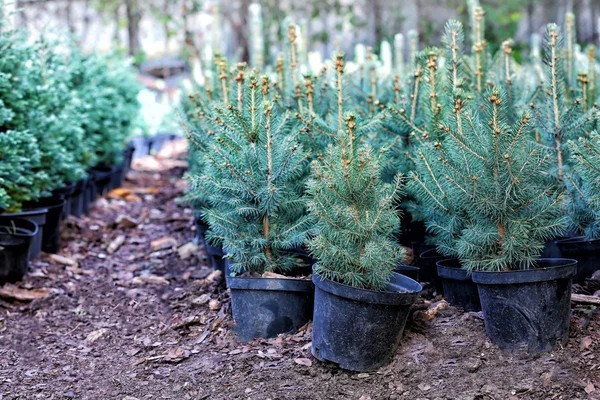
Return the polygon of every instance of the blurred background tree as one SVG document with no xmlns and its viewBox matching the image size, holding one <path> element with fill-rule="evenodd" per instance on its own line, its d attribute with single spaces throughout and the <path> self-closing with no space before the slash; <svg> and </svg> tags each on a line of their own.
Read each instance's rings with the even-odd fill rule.
<svg viewBox="0 0 600 400">
<path fill-rule="evenodd" d="M 119 47 L 138 59 L 171 56 L 186 58 L 194 53 L 200 58 L 202 51 L 219 51 L 225 55 L 243 60 L 249 60 L 249 27 L 248 8 L 254 0 L 14 0 L 14 8 L 23 10 L 15 16 L 15 24 L 29 30 L 34 35 L 47 26 L 67 29 L 75 34 L 84 49 L 106 51 Z M 257 0 L 262 7 L 264 38 L 264 61 L 272 62 L 280 51 L 282 40 L 287 34 L 284 22 L 288 16 L 299 24 L 305 38 L 310 41 L 310 49 L 319 52 L 326 58 L 338 48 L 352 56 L 355 44 L 360 43 L 373 47 L 376 53 L 382 40 L 392 42 L 395 34 L 414 29 L 419 33 L 420 42 L 437 44 L 445 21 L 452 17 L 467 23 L 468 17 L 466 0 L 305 0 L 300 2 L 288 0 Z M 541 33 L 542 26 L 550 20 L 562 26 L 566 11 L 573 11 L 576 17 L 578 41 L 583 44 L 597 43 L 600 12 L 597 0 L 480 0 L 487 15 L 486 33 L 490 43 L 498 43 L 507 38 L 514 38 L 517 52 L 528 47 L 531 33 Z"/>
</svg>

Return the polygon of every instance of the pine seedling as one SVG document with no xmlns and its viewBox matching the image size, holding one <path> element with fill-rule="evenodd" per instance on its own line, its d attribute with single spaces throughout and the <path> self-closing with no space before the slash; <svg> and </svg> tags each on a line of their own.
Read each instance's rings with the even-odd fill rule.
<svg viewBox="0 0 600 400">
<path fill-rule="evenodd" d="M 562 233 L 566 225 L 560 204 L 560 196 L 548 189 L 544 171 L 549 157 L 530 141 L 528 135 L 532 125 L 528 114 L 523 114 L 515 125 L 508 125 L 506 95 L 498 89 L 487 89 L 484 100 L 480 100 L 472 106 L 460 95 L 455 96 L 453 113 L 442 121 L 440 129 L 445 132 L 446 138 L 443 143 L 432 144 L 423 149 L 422 156 L 425 161 L 411 177 L 410 187 L 417 196 L 440 216 L 428 223 L 428 229 L 440 239 L 438 249 L 441 253 L 460 258 L 464 269 L 498 271 L 533 267 L 542 250 L 545 241 Z"/>
<path fill-rule="evenodd" d="M 548 171 L 558 184 L 562 185 L 565 174 L 570 168 L 569 151 L 566 140 L 572 140 L 584 135 L 590 130 L 596 118 L 596 108 L 584 112 L 581 98 L 570 102 L 568 97 L 563 58 L 561 55 L 562 39 L 559 28 L 554 24 L 549 24 L 546 29 L 544 40 L 545 52 L 544 60 L 545 68 L 545 77 L 543 89 L 538 96 L 530 106 L 533 114 L 536 118 L 542 144 L 548 151 L 551 157 L 552 166 Z"/>
<path fill-rule="evenodd" d="M 261 77 L 253 73 L 247 74 L 240 70 L 234 86 L 241 94 L 239 102 L 225 105 L 217 104 L 214 108 L 214 115 L 210 120 L 215 137 L 205 155 L 208 163 L 202 173 L 191 177 L 193 190 L 202 191 L 209 201 L 210 207 L 204 209 L 204 218 L 210 226 L 208 237 L 214 243 L 222 244 L 225 251 L 235 261 L 230 270 L 237 275 L 246 272 L 263 273 L 267 271 L 285 272 L 293 269 L 297 260 L 287 252 L 303 244 L 311 228 L 305 210 L 305 202 L 303 198 L 303 180 L 307 166 L 307 156 L 296 140 L 301 131 L 290 113 L 274 114 L 271 92 L 264 94 L 261 90 Z"/>
<path fill-rule="evenodd" d="M 376 152 L 367 145 L 360 146 L 357 139 L 357 114 L 347 112 L 343 117 L 343 124 L 338 132 L 336 144 L 329 146 L 327 153 L 313 162 L 313 176 L 307 185 L 310 196 L 309 203 L 309 210 L 317 226 L 317 233 L 308 241 L 309 252 L 320 261 L 314 266 L 315 271 L 325 278 L 354 287 L 376 290 L 383 290 L 390 278 L 394 268 L 404 257 L 403 251 L 394 240 L 394 234 L 399 228 L 400 220 L 395 208 L 399 199 L 402 183 L 399 174 L 392 184 L 385 184 L 380 180 L 381 168 L 385 151 Z"/>
<path fill-rule="evenodd" d="M 573 157 L 575 161 L 574 172 L 568 177 L 574 189 L 574 199 L 573 203 L 580 216 L 578 220 L 580 222 L 579 231 L 583 233 L 588 240 L 593 240 L 600 239 L 600 136 L 594 131 L 590 137 L 581 137 L 576 141 L 568 141 L 571 147 L 574 155 Z"/>
</svg>

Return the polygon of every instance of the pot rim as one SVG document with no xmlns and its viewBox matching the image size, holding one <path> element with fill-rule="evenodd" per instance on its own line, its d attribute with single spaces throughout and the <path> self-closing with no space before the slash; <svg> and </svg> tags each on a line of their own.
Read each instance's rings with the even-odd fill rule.
<svg viewBox="0 0 600 400">
<path fill-rule="evenodd" d="M 285 278 L 273 278 L 251 277 L 243 277 L 227 276 L 226 279 L 228 289 L 235 290 L 277 291 L 304 292 L 312 292 L 314 288 L 313 282 L 309 279 Z"/>
<path fill-rule="evenodd" d="M 460 267 L 460 261 L 456 258 L 446 258 L 442 260 L 439 260 L 436 264 L 437 271 L 440 278 L 461 281 L 471 281 L 471 274 L 466 270 Z M 455 264 L 458 266 L 446 265 L 443 264 Z"/>
<path fill-rule="evenodd" d="M 419 254 L 419 258 L 424 259 L 444 259 L 448 257 L 437 253 L 437 248 L 433 248 L 425 251 Z"/>
<path fill-rule="evenodd" d="M 393 271 L 391 280 L 387 287 L 391 290 L 385 291 L 378 291 L 356 288 L 324 278 L 313 270 L 313 275 L 312 280 L 317 288 L 339 297 L 365 303 L 399 306 L 400 305 L 408 305 L 412 304 L 422 289 L 421 285 L 412 279 Z M 397 291 L 401 289 L 406 291 Z"/>
<path fill-rule="evenodd" d="M 41 208 L 26 209 L 19 212 L 0 214 L 0 217 L 9 217 L 22 218 L 26 216 L 39 216 L 47 214 L 48 210 L 48 208 L 44 207 L 39 207 Z"/>
<path fill-rule="evenodd" d="M 542 258 L 537 260 L 539 264 L 544 264 L 549 265 L 539 268 L 534 268 L 521 270 L 501 271 L 472 271 L 472 278 L 475 283 L 486 285 L 503 285 L 520 284 L 552 281 L 572 278 L 575 274 L 577 270 L 577 261 L 573 259 L 563 258 Z"/>
<path fill-rule="evenodd" d="M 584 236 L 572 236 L 574 237 L 570 237 L 556 240 L 555 242 L 558 246 L 566 244 L 570 244 L 593 243 L 600 243 L 600 239 L 595 239 L 591 240 Z"/>
<path fill-rule="evenodd" d="M 6 234 L 11 236 L 28 238 L 36 236 L 39 231 L 39 225 L 34 222 L 24 218 L 14 217 L 7 217 L 0 215 L 0 230 L 1 234 Z M 25 227 L 21 226 L 17 226 L 20 228 L 28 231 L 30 233 L 18 233 L 14 234 L 9 232 L 5 232 L 2 228 L 6 227 L 7 228 L 12 228 L 12 226 L 6 225 L 3 224 L 3 220 L 7 220 L 9 219 L 15 221 L 15 220 L 21 225 L 25 225 Z M 29 227 L 26 226 L 29 225 Z"/>
</svg>

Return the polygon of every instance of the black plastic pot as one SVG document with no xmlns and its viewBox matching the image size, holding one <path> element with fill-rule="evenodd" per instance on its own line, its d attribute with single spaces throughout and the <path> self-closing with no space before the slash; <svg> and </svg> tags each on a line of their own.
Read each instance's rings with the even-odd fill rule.
<svg viewBox="0 0 600 400">
<path fill-rule="evenodd" d="M 5 216 L 0 216 L 0 286 L 7 282 L 13 282 L 20 281 L 27 273 L 30 250 L 33 239 L 38 234 L 38 226 L 33 222 L 25 219 Z"/>
<path fill-rule="evenodd" d="M 332 362 L 347 370 L 358 371 L 372 371 L 389 364 L 392 360 L 401 339 L 411 306 L 422 289 L 421 284 L 407 277 L 394 272 L 385 291 L 380 292 L 355 288 L 328 280 L 313 272 L 313 281 L 315 285 L 315 302 L 313 322 L 312 353 L 319 360 Z"/>
<path fill-rule="evenodd" d="M 171 139 L 169 134 L 157 134 L 151 138 L 150 139 L 150 145 L 149 154 L 155 154 L 159 152 L 167 141 Z"/>
<path fill-rule="evenodd" d="M 52 191 L 53 197 L 61 197 L 65 200 L 62 215 L 62 219 L 65 219 L 69 214 L 70 216 L 71 204 L 70 198 L 75 191 L 76 186 L 76 182 L 67 182 L 62 188 L 58 188 Z"/>
<path fill-rule="evenodd" d="M 122 187 L 124 176 L 124 166 L 122 162 L 121 164 L 113 165 L 112 168 L 112 172 L 110 177 L 109 190 L 109 191 L 118 188 Z"/>
<path fill-rule="evenodd" d="M 0 215 L 3 217 L 13 218 L 17 219 L 20 218 L 28 220 L 34 223 L 39 227 L 35 235 L 32 239 L 31 246 L 29 253 L 29 261 L 39 257 L 41 253 L 44 230 L 44 226 L 46 222 L 47 212 L 47 208 L 40 208 L 38 209 L 24 210 L 17 213 L 9 213 Z"/>
<path fill-rule="evenodd" d="M 84 212 L 84 203 L 86 199 L 86 193 L 88 185 L 88 178 L 76 182 L 73 194 L 68 198 L 69 204 L 70 214 L 78 218 L 82 216 Z"/>
<path fill-rule="evenodd" d="M 438 275 L 442 279 L 444 290 L 444 296 L 451 305 L 463 308 L 466 311 L 481 311 L 481 305 L 477 286 L 473 281 L 471 277 L 466 270 L 462 269 L 457 259 L 448 259 L 437 262 Z"/>
<path fill-rule="evenodd" d="M 587 278 L 591 277 L 595 271 L 600 270 L 600 240 L 587 240 L 585 237 L 580 236 L 555 241 L 562 258 L 578 260 L 577 271 L 572 280 L 576 283 L 584 284 Z"/>
<path fill-rule="evenodd" d="M 148 155 L 150 152 L 150 148 L 151 144 L 150 139 L 143 137 L 140 136 L 131 138 L 130 143 L 134 150 L 132 154 L 132 159 L 136 159 Z"/>
<path fill-rule="evenodd" d="M 26 209 L 35 209 L 44 208 L 48 210 L 46 216 L 46 221 L 43 227 L 42 244 L 42 249 L 44 252 L 54 254 L 58 252 L 60 247 L 60 230 L 64 206 L 66 202 L 61 196 L 52 196 L 50 197 L 42 198 L 35 202 L 29 202 L 22 205 Z"/>
<path fill-rule="evenodd" d="M 203 222 L 200 216 L 195 216 L 194 219 L 194 223 L 196 230 L 194 241 L 195 245 L 196 244 L 204 243 L 204 236 L 206 232 L 209 228 L 209 226 Z"/>
<path fill-rule="evenodd" d="M 90 205 L 94 202 L 97 197 L 97 193 L 95 181 L 95 176 L 91 169 L 88 173 L 88 178 L 86 182 L 86 186 L 82 194 L 82 213 L 86 215 L 90 212 L 89 211 Z"/>
<path fill-rule="evenodd" d="M 419 282 L 419 268 L 414 266 L 409 266 L 404 264 L 400 264 L 402 265 L 396 266 L 393 271 L 408 277 L 418 282 Z"/>
<path fill-rule="evenodd" d="M 114 171 L 112 166 L 97 166 L 91 169 L 94 177 L 95 185 L 96 191 L 95 189 L 96 196 L 92 197 L 91 201 L 94 202 L 99 196 L 103 196 L 107 194 L 110 188 L 112 176 Z"/>
<path fill-rule="evenodd" d="M 123 153 L 123 159 L 124 157 L 123 166 L 123 176 L 125 177 L 129 171 L 132 163 L 133 157 L 135 151 L 135 147 L 130 141 Z"/>
<path fill-rule="evenodd" d="M 254 278 L 232 277 L 226 277 L 228 288 L 231 292 L 231 299 L 232 313 L 235 324 L 233 331 L 237 338 L 242 341 L 248 341 L 254 338 L 272 338 L 281 333 L 293 333 L 308 322 L 312 317 L 314 297 L 314 287 L 311 280 L 275 278 Z"/>
<path fill-rule="evenodd" d="M 417 260 L 417 265 L 420 269 L 420 278 L 422 282 L 430 282 L 434 285 L 435 291 L 439 294 L 444 294 L 444 287 L 441 279 L 438 275 L 437 262 L 448 258 L 437 253 L 436 249 L 430 249 L 420 254 Z"/>
<path fill-rule="evenodd" d="M 531 352 L 553 351 L 559 341 L 564 345 L 568 339 L 570 319 L 570 305 L 572 278 L 576 273 L 577 261 L 566 259 L 540 259 L 536 269 L 501 272 L 488 272 L 474 271 L 472 275 L 479 289 L 485 322 L 486 332 L 489 338 L 502 349 L 513 350 L 524 348 Z"/>
</svg>

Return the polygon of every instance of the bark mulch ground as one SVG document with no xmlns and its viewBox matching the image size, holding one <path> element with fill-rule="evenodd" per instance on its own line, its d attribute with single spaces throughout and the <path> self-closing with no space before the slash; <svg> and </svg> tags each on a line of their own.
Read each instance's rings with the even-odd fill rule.
<svg viewBox="0 0 600 400">
<path fill-rule="evenodd" d="M 63 248 L 58 258 L 46 255 L 32 264 L 29 276 L 19 285 L 2 287 L 0 305 L 0 399 L 116 399 L 121 400 L 166 399 L 419 399 L 423 400 L 454 399 L 600 399 L 600 314 L 593 306 L 574 305 L 569 343 L 555 352 L 536 355 L 502 353 L 486 339 L 482 315 L 448 307 L 429 321 L 413 318 L 392 364 L 375 373 L 350 373 L 312 359 L 310 352 L 311 325 L 296 334 L 245 343 L 237 342 L 231 333 L 230 300 L 222 278 L 207 267 L 201 246 L 193 245 L 192 211 L 175 203 L 184 190 L 181 168 L 172 168 L 160 173 L 131 171 L 124 189 L 98 201 L 86 218 L 65 220 Z"/>
</svg>

